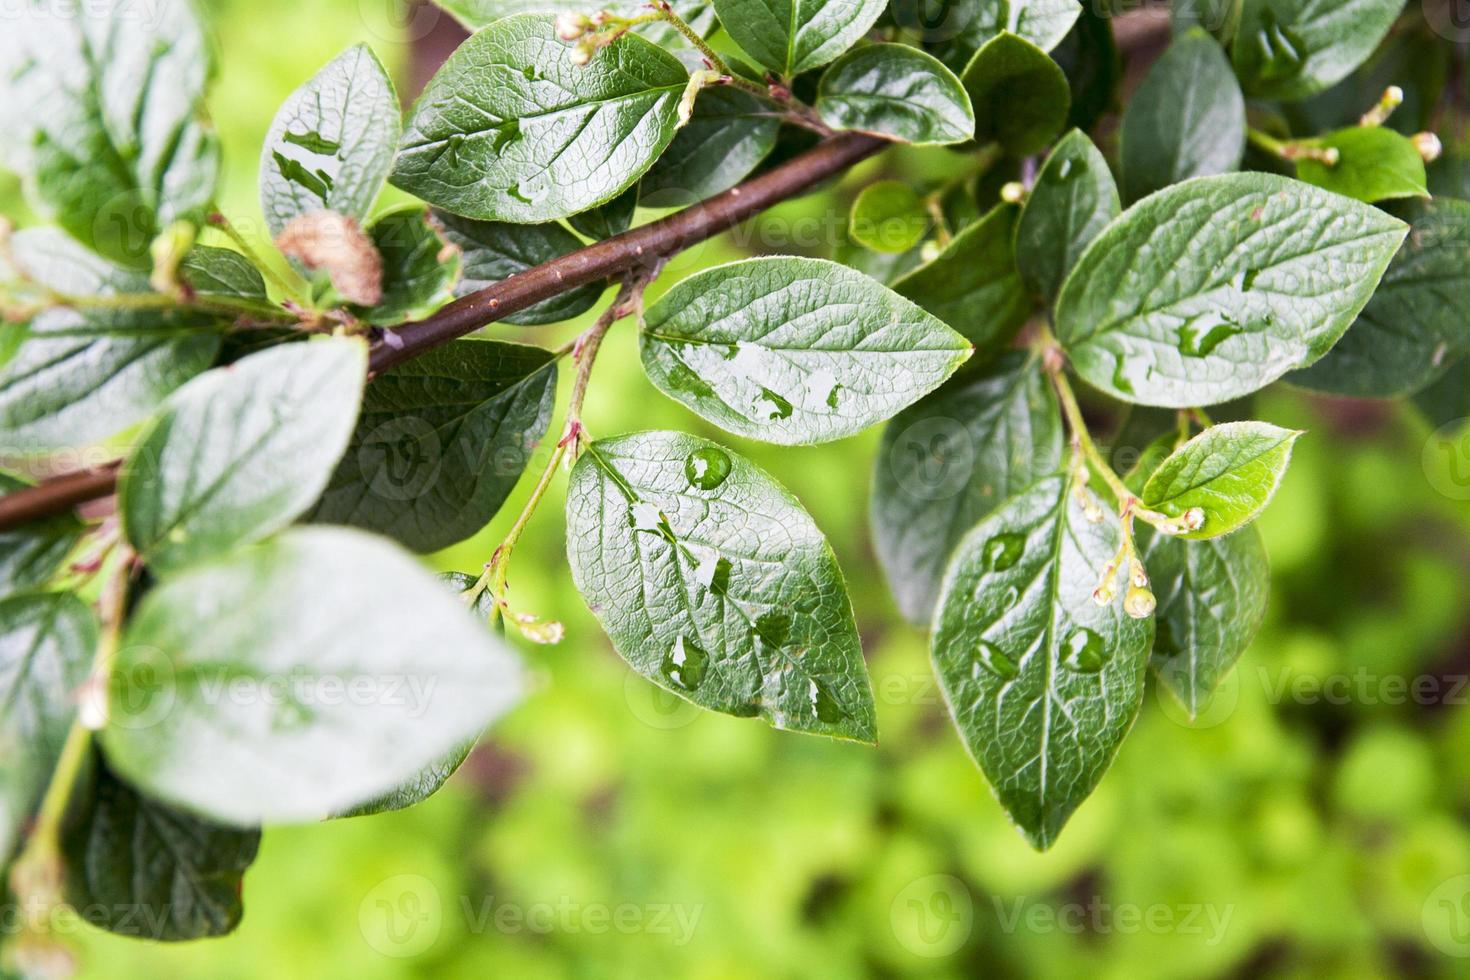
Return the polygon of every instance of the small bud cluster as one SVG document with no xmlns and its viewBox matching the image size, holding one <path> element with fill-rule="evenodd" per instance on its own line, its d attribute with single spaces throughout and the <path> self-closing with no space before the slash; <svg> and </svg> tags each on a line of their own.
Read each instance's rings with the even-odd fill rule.
<svg viewBox="0 0 1470 980">
<path fill-rule="evenodd" d="M 1159 523 L 1155 526 L 1160 532 L 1169 535 L 1175 535 L 1199 530 L 1205 525 L 1205 511 L 1199 507 L 1192 507 L 1179 516 L 1170 520 Z"/>
<path fill-rule="evenodd" d="M 598 49 L 611 43 L 626 30 L 626 25 L 621 29 L 602 32 L 603 28 L 619 19 L 609 11 L 603 10 L 590 15 L 578 13 L 562 13 L 556 16 L 554 26 L 558 38 L 565 42 L 576 42 L 569 56 L 571 63 L 580 67 L 589 64 Z"/>
</svg>

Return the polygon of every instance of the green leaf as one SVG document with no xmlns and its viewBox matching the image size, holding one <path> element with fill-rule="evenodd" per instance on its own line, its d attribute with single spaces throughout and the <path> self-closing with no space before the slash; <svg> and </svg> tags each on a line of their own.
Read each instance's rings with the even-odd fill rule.
<svg viewBox="0 0 1470 980">
<path fill-rule="evenodd" d="M 825 123 L 839 130 L 858 130 L 917 145 L 959 143 L 972 138 L 976 126 L 968 95 L 954 74 L 934 57 L 906 45 L 883 43 L 863 46 L 848 52 L 829 67 L 820 80 L 814 107 Z"/>
<path fill-rule="evenodd" d="M 1240 23 L 1233 45 L 1233 63 L 1247 95 L 1264 99 L 1299 100 L 1333 85 L 1365 61 L 1383 39 L 1404 6 L 1404 0 L 1244 0 Z"/>
<path fill-rule="evenodd" d="M 1317 160 L 1304 158 L 1297 161 L 1297 174 L 1300 179 L 1330 191 L 1370 203 L 1395 198 L 1429 196 L 1424 162 L 1414 144 L 1406 137 L 1388 128 L 1355 126 L 1328 134 L 1310 141 L 1313 146 L 1335 149 L 1340 153 L 1337 163 L 1331 166 Z"/>
<path fill-rule="evenodd" d="M 42 313 L 32 322 L 16 354 L 0 370 L 0 454 L 33 454 L 81 446 L 102 440 L 146 418 L 177 387 L 209 367 L 219 348 L 219 322 L 196 313 L 168 315 L 153 311 L 94 311 L 84 314 L 59 307 Z"/>
<path fill-rule="evenodd" d="M 1470 414 L 1470 361 L 1462 358 L 1449 367 L 1437 381 L 1414 396 L 1414 403 L 1425 416 L 1434 429 L 1457 422 L 1463 423 Z"/>
<path fill-rule="evenodd" d="M 1169 407 L 1208 405 L 1255 391 L 1292 369 L 1307 366 L 1329 350 L 1367 302 L 1408 229 L 1402 222 L 1366 205 L 1279 176 L 1247 173 L 1198 178 L 1170 187 L 1134 205 L 1095 238 L 1063 285 L 1056 307 L 1056 331 L 1075 369 L 1091 384 L 1128 402 Z"/>
<path fill-rule="evenodd" d="M 1141 494 L 1144 505 L 1176 519 L 1195 509 L 1202 513 L 1202 523 L 1197 530 L 1183 532 L 1180 537 L 1190 539 L 1213 538 L 1226 535 L 1254 519 L 1270 500 L 1287 468 L 1294 442 L 1303 433 L 1256 421 L 1238 421 L 1211 426 L 1174 451 L 1150 476 Z"/>
<path fill-rule="evenodd" d="M 983 358 L 1007 345 L 1030 315 L 1031 305 L 1016 268 L 1014 245 L 1017 208 L 1001 205 L 990 212 L 985 218 L 961 231 L 935 259 L 903 275 L 893 283 L 893 289 L 948 324 L 971 342 Z"/>
<path fill-rule="evenodd" d="M 1037 46 L 1013 33 L 1002 33 L 982 46 L 964 69 L 961 79 L 971 100 L 976 121 L 975 138 L 982 142 L 994 139 L 1013 156 L 1025 156 L 1042 151 L 1067 123 L 1071 89 L 1061 68 Z"/>
<path fill-rule="evenodd" d="M 714 0 L 714 7 L 725 32 L 749 55 L 761 65 L 783 77 L 790 78 L 833 61 L 865 35 L 886 7 L 884 0 L 725 0 Z"/>
<path fill-rule="evenodd" d="M 567 497 L 568 555 L 574 583 L 626 661 L 655 684 L 703 707 L 743 717 L 761 716 L 775 728 L 871 742 L 877 737 L 874 704 L 847 590 L 833 553 L 818 528 L 793 496 L 749 461 L 704 439 L 673 432 L 649 432 L 593 442 L 574 466 Z"/>
<path fill-rule="evenodd" d="M 232 825 L 314 820 L 343 811 L 392 790 L 504 712 L 520 696 L 521 671 L 513 655 L 411 557 L 383 540 L 343 528 L 294 528 L 265 543 L 195 567 L 151 590 L 137 606 L 121 641 L 101 743 L 115 771 L 144 793 Z"/>
<path fill-rule="evenodd" d="M 365 816 L 405 809 L 421 802 L 438 791 L 461 766 L 475 745 L 477 738 L 472 737 L 453 747 L 445 754 L 432 762 L 406 781 L 387 793 L 334 816 L 343 817 Z"/>
<path fill-rule="evenodd" d="M 690 120 L 641 180 L 640 200 L 651 207 L 684 206 L 725 191 L 747 177 L 775 149 L 780 122 L 767 103 L 745 91 L 729 87 L 713 87 L 700 91 Z"/>
<path fill-rule="evenodd" d="M 67 297 L 85 297 L 119 294 L 138 294 L 152 292 L 146 273 L 121 266 L 91 251 L 61 229 L 52 226 L 19 229 L 10 238 L 8 252 L 0 261 L 8 263 L 11 277 L 23 283 L 34 284 Z"/>
<path fill-rule="evenodd" d="M 848 233 L 853 241 L 871 250 L 896 254 L 909 251 L 922 241 L 930 223 L 930 215 L 922 200 L 908 183 L 895 180 L 876 181 L 864 187 L 854 199 L 849 216 Z"/>
<path fill-rule="evenodd" d="M 1362 397 L 1396 397 L 1410 394 L 1426 386 L 1460 358 L 1470 353 L 1470 214 L 1470 202 L 1446 199 L 1407 202 L 1394 208 L 1394 213 L 1410 222 L 1412 230 L 1385 273 L 1378 289 L 1351 328 L 1327 355 L 1307 369 L 1287 376 L 1290 382 L 1319 391 Z"/>
<path fill-rule="evenodd" d="M 1023 352 L 1006 354 L 979 373 L 959 378 L 899 414 L 887 425 L 875 466 L 871 516 L 875 550 L 900 609 L 909 620 L 927 625 L 937 600 L 941 578 L 952 553 L 966 532 L 1007 498 L 1060 469 L 1064 443 L 1061 416 L 1053 391 L 1035 362 Z"/>
<path fill-rule="evenodd" d="M 1073 130 L 1057 143 L 1038 173 L 1037 179 L 1025 201 L 1015 233 L 1015 262 L 1022 280 L 1031 293 L 1050 302 L 1086 247 L 1121 210 L 1118 190 L 1104 157 L 1084 132 Z"/>
<path fill-rule="evenodd" d="M 453 53 L 428 84 L 412 110 L 391 182 L 441 209 L 472 218 L 530 223 L 567 217 L 612 200 L 641 176 L 672 140 L 677 124 L 677 109 L 689 76 L 675 57 L 635 35 L 625 35 L 599 51 L 586 67 L 571 63 L 572 48 L 557 39 L 550 16 L 525 14 L 507 17 L 474 34 Z"/>
<path fill-rule="evenodd" d="M 1087 132 L 1091 132 L 1101 119 L 1116 108 L 1118 89 L 1124 73 L 1122 61 L 1113 32 L 1112 20 L 1106 6 L 1096 8 L 1089 5 L 1085 8 L 1071 31 L 1050 53 L 1068 78 L 1071 95 L 1067 126 Z"/>
<path fill-rule="evenodd" d="M 380 375 L 368 388 L 355 433 L 311 519 L 316 522 L 351 525 L 389 535 L 415 551 L 429 552 L 460 542 L 485 526 L 504 503 L 549 425 L 558 376 L 552 355 L 539 348 L 490 340 L 465 339 L 431 350 Z"/>
<path fill-rule="evenodd" d="M 1050 51 L 1060 43 L 1083 12 L 1083 7 L 1075 0 L 956 0 L 938 8 L 912 0 L 900 0 L 892 5 L 894 19 L 902 26 L 919 32 L 927 45 L 946 65 L 959 72 L 985 43 L 1004 31 L 1019 35 L 1044 51 Z"/>
<path fill-rule="evenodd" d="M 278 234 L 292 218 L 318 210 L 330 210 L 364 222 L 390 171 L 401 132 L 399 101 L 391 81 L 373 52 L 361 43 L 346 50 L 290 95 L 279 109 L 267 133 L 260 161 L 260 203 L 272 236 Z"/>
<path fill-rule="evenodd" d="M 569 218 L 568 222 L 575 231 L 588 238 L 598 240 L 610 238 L 629 229 L 639 201 L 639 185 L 635 184 L 608 203 Z"/>
<path fill-rule="evenodd" d="M 1157 679 L 1176 696 L 1192 720 L 1208 703 L 1214 691 L 1252 641 L 1265 615 L 1269 593 L 1269 568 L 1266 551 L 1258 529 L 1252 526 L 1230 535 L 1205 541 L 1180 541 L 1142 528 L 1138 544 L 1156 597 L 1155 634 L 1151 664 Z"/>
<path fill-rule="evenodd" d="M 141 559 L 158 575 L 169 575 L 242 545 L 258 541 L 288 525 L 315 503 L 348 443 L 362 399 L 367 367 L 367 345 L 355 339 L 342 338 L 281 345 L 204 374 L 179 390 L 130 456 L 118 480 L 118 501 L 124 532 Z"/>
<path fill-rule="evenodd" d="M 957 729 L 1010 817 L 1036 849 L 1050 848 L 1069 816 L 1098 783 L 1139 711 L 1153 622 L 1129 618 L 1117 601 L 1101 607 L 1091 597 L 1102 570 L 1118 548 L 1119 528 L 1111 513 L 1098 525 L 1087 521 L 1070 477 L 1051 477 L 1010 499 L 965 535 L 946 574 L 932 642 L 934 664 Z"/>
<path fill-rule="evenodd" d="M 208 246 L 195 246 L 185 256 L 179 267 L 179 276 L 199 299 L 222 299 L 238 306 L 242 301 L 260 312 L 279 315 L 282 308 L 271 301 L 262 274 L 244 255 L 228 249 Z"/>
<path fill-rule="evenodd" d="M 440 259 L 446 245 L 430 223 L 428 210 L 418 205 L 392 211 L 375 219 L 368 233 L 382 261 L 382 297 L 377 305 L 363 314 L 363 318 L 372 324 L 389 325 L 428 314 L 449 299 L 458 276 L 458 258 Z"/>
<path fill-rule="evenodd" d="M 0 600 L 0 687 L 5 691 L 5 710 L 0 715 L 0 753 L 5 760 L 0 769 L 0 865 L 7 864 L 44 793 L 76 713 L 77 692 L 86 679 L 98 640 L 98 629 L 92 613 L 82 601 L 70 593 L 22 594 Z"/>
<path fill-rule="evenodd" d="M 820 443 L 846 437 L 887 418 L 941 384 L 970 355 L 970 344 L 935 318 L 867 276 L 833 262 L 817 259 L 776 256 L 744 260 L 704 270 L 676 284 L 647 311 L 640 343 L 644 368 L 658 389 L 715 424 L 738 435 L 784 445 Z"/>
<path fill-rule="evenodd" d="M 1124 109 L 1121 134 L 1123 187 L 1128 199 L 1133 201 L 1185 179 L 1235 171 L 1244 153 L 1246 122 L 1244 101 L 1228 60 L 1215 40 L 1197 27 L 1175 40 L 1153 66 Z"/>
<path fill-rule="evenodd" d="M 573 234 L 557 224 L 529 225 L 476 221 L 437 211 L 432 215 L 444 240 L 460 252 L 460 279 L 453 291 L 456 296 L 467 295 L 582 247 L 583 243 Z M 594 305 L 604 288 L 602 284 L 593 283 L 542 301 L 514 314 L 500 318 L 499 322 L 530 326 L 563 321 L 579 315 Z"/>
<path fill-rule="evenodd" d="M 584 0 L 535 0 L 534 4 L 523 0 L 437 0 L 435 5 L 447 11 L 468 30 L 473 32 L 503 18 L 529 10 L 589 14 L 594 10 Z M 715 12 L 708 0 L 675 0 L 671 5 L 681 18 L 701 36 L 708 36 L 716 26 Z M 635 25 L 631 28 L 662 48 L 689 48 L 688 41 L 667 22 L 656 20 Z M 600 8 L 625 17 L 635 17 L 648 13 L 648 8 L 635 0 L 628 2 L 607 4 Z"/>
<path fill-rule="evenodd" d="M 44 586 L 55 574 L 85 529 L 85 525 L 70 513 L 28 523 L 8 531 L 0 531 L 0 597 Z M 0 470 L 0 496 L 29 487 L 32 483 Z"/>
<path fill-rule="evenodd" d="M 256 857 L 260 832 L 220 825 L 146 797 L 111 773 L 100 760 L 95 760 L 95 772 L 76 793 L 62 833 L 66 898 L 72 906 L 85 912 L 89 923 L 120 935 L 155 941 L 180 941 L 224 935 L 234 930 L 242 915 L 241 890 L 243 874 Z"/>
<path fill-rule="evenodd" d="M 124 0 L 58 6 L 33 0 L 12 8 L 0 37 L 0 76 L 7 80 L 6 97 L 0 111 L 4 164 L 26 177 L 38 206 L 86 246 L 129 267 L 149 267 L 151 239 L 176 220 L 198 220 L 214 193 L 219 155 L 217 142 L 203 115 L 202 98 L 211 67 L 208 46 L 192 7 L 186 0 L 159 0 L 142 11 Z"/>
</svg>

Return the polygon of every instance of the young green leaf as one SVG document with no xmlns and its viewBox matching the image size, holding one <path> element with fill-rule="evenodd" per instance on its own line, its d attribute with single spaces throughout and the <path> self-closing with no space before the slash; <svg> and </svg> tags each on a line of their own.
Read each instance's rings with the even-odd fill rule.
<svg viewBox="0 0 1470 980">
<path fill-rule="evenodd" d="M 1232 50 L 1235 69 L 1247 94 L 1258 99 L 1298 100 L 1323 90 L 1347 76 L 1371 55 L 1404 7 L 1404 0 L 1244 0 Z"/>
<path fill-rule="evenodd" d="M 833 61 L 865 35 L 886 7 L 884 0 L 714 0 L 714 6 L 723 29 L 744 51 L 764 67 L 787 79 Z"/>
<path fill-rule="evenodd" d="M 1258 529 L 1252 525 L 1230 535 L 1205 541 L 1182 541 L 1141 528 L 1138 545 L 1156 597 L 1154 644 L 1150 662 L 1157 679 L 1177 697 L 1191 719 L 1196 717 L 1253 639 L 1265 615 L 1269 593 L 1269 567 L 1265 548 Z"/>
<path fill-rule="evenodd" d="M 1119 546 L 1119 527 L 1111 514 L 1095 525 L 1085 517 L 1071 477 L 1045 478 L 997 509 L 965 535 L 946 574 L 934 626 L 932 655 L 949 709 L 963 740 L 1015 824 L 1038 850 L 1051 847 L 1066 820 L 1098 783 L 1139 711 L 1153 621 L 1129 618 L 1118 602 L 1100 606 L 1091 599 L 1101 571 Z"/>
<path fill-rule="evenodd" d="M 832 551 L 814 522 L 792 495 L 749 461 L 705 439 L 673 432 L 648 432 L 594 442 L 582 455 L 572 473 L 567 497 L 568 555 L 574 583 L 626 661 L 655 684 L 703 707 L 742 717 L 759 715 L 775 728 L 871 742 L 877 737 L 874 703 L 846 587 Z"/>
<path fill-rule="evenodd" d="M 1025 156 L 1042 151 L 1066 124 L 1070 102 L 1070 88 L 1061 68 L 1037 46 L 1013 33 L 1005 32 L 985 43 L 965 67 L 960 79 L 971 100 L 976 123 L 974 136 L 979 141 L 995 140 L 1013 156 Z"/>
<path fill-rule="evenodd" d="M 432 217 L 445 241 L 460 252 L 460 277 L 453 291 L 459 297 L 479 290 L 582 247 L 580 240 L 558 224 L 525 225 L 477 221 L 435 211 Z M 501 318 L 500 322 L 527 326 L 558 322 L 573 318 L 591 308 L 603 291 L 602 284 L 590 284 L 544 300 L 517 313 Z"/>
<path fill-rule="evenodd" d="M 600 7 L 588 5 L 587 0 L 538 0 L 532 5 L 523 0 L 441 0 L 434 5 L 447 11 L 471 33 L 509 16 L 523 13 L 529 8 L 542 11 L 588 15 L 598 9 L 605 9 L 621 16 L 632 18 L 648 13 L 647 6 L 634 0 L 605 4 Z M 709 0 L 673 0 L 671 7 L 700 36 L 708 36 L 716 26 L 715 12 Z M 689 42 L 666 21 L 656 20 L 633 25 L 632 29 L 662 48 L 689 48 Z"/>
<path fill-rule="evenodd" d="M 202 375 L 179 390 L 130 456 L 118 480 L 118 503 L 125 534 L 140 558 L 159 575 L 168 575 L 279 531 L 307 510 L 321 493 L 352 432 L 362 398 L 367 366 L 366 344 L 343 338 L 286 344 L 251 355 L 234 364 Z"/>
<path fill-rule="evenodd" d="M 906 45 L 882 43 L 859 47 L 842 56 L 826 70 L 819 83 L 814 107 L 825 123 L 837 129 L 864 131 L 899 141 L 921 145 L 959 143 L 974 137 L 975 121 L 968 94 L 953 73 L 934 57 Z"/>
<path fill-rule="evenodd" d="M 0 531 L 0 598 L 16 593 L 44 586 L 55 574 L 86 527 L 74 516 L 65 514 L 32 522 L 11 530 Z M 12 474 L 0 470 L 0 496 L 27 488 L 33 484 Z"/>
<path fill-rule="evenodd" d="M 260 835 L 257 830 L 243 830 L 217 824 L 146 797 L 114 775 L 100 758 L 94 758 L 94 770 L 76 791 L 62 834 L 65 895 L 74 908 L 87 910 L 89 923 L 120 935 L 147 940 L 173 942 L 224 935 L 233 931 L 240 921 L 242 876 L 256 857 Z"/>
<path fill-rule="evenodd" d="M 294 528 L 272 540 L 195 567 L 146 593 L 123 632 L 101 742 L 114 771 L 141 791 L 231 825 L 314 820 L 349 809 L 400 785 L 454 746 L 475 735 L 517 701 L 522 673 L 514 656 L 410 556 L 382 540 L 343 528 Z"/>
<path fill-rule="evenodd" d="M 918 304 L 972 342 L 982 358 L 1006 346 L 1030 315 L 1031 305 L 1018 274 L 1014 249 L 1017 208 L 1001 205 L 990 212 L 985 218 L 961 231 L 935 259 L 901 276 L 893 284 L 894 291 Z"/>
<path fill-rule="evenodd" d="M 438 791 L 461 766 L 473 748 L 477 738 L 470 738 L 452 748 L 442 756 L 430 763 L 413 776 L 389 792 L 333 816 L 342 818 L 372 815 L 400 810 L 420 803 Z"/>
<path fill-rule="evenodd" d="M 203 115 L 202 98 L 211 69 L 208 45 L 188 0 L 157 0 L 144 13 L 126 0 L 100 0 L 85 4 L 21 3 L 10 9 L 0 39 L 0 76 L 8 80 L 0 116 L 5 166 L 25 176 L 38 205 L 81 243 L 110 259 L 138 269 L 150 266 L 149 245 L 159 232 L 177 220 L 199 220 L 215 190 L 219 153 L 217 142 Z"/>
<path fill-rule="evenodd" d="M 446 244 L 430 224 L 427 210 L 419 205 L 390 211 L 376 219 L 367 231 L 382 264 L 382 296 L 377 305 L 362 312 L 362 318 L 373 324 L 390 325 L 430 313 L 448 299 L 458 275 L 458 255 L 441 256 Z"/>
<path fill-rule="evenodd" d="M 600 240 L 615 236 L 627 230 L 631 224 L 639 201 L 639 185 L 635 184 L 614 199 L 600 206 L 570 217 L 567 222 L 577 233 L 594 240 Z"/>
<path fill-rule="evenodd" d="M 1106 160 L 1084 132 L 1073 130 L 1057 143 L 1038 173 L 1037 179 L 1023 207 L 1015 232 L 1015 262 L 1022 281 L 1031 294 L 1051 302 L 1084 249 L 1120 211 L 1119 194 Z"/>
<path fill-rule="evenodd" d="M 61 307 L 43 312 L 26 329 L 18 351 L 0 367 L 0 455 L 41 453 L 95 443 L 147 418 L 171 391 L 209 367 L 219 349 L 221 322 L 199 313 L 166 314 L 155 311 L 90 311 L 85 314 Z"/>
<path fill-rule="evenodd" d="M 1171 408 L 1213 404 L 1255 391 L 1292 369 L 1309 365 L 1328 351 L 1365 305 L 1408 229 L 1402 222 L 1371 207 L 1283 177 L 1259 172 L 1197 178 L 1168 188 L 1135 204 L 1092 241 L 1063 285 L 1056 307 L 1056 331 L 1075 368 L 1089 383 L 1126 401 Z"/>
<path fill-rule="evenodd" d="M 0 752 L 6 763 L 0 767 L 0 863 L 7 863 L 45 790 L 76 713 L 77 692 L 86 679 L 98 638 L 98 628 L 90 609 L 75 595 L 60 593 L 36 593 L 0 599 L 0 685 L 6 693 L 6 709 L 0 713 Z"/>
<path fill-rule="evenodd" d="M 1051 51 L 1065 38 L 1084 10 L 1077 0 L 962 0 L 942 7 L 943 21 L 934 24 L 935 11 L 920 4 L 915 0 L 900 0 L 892 5 L 892 16 L 902 26 L 920 31 L 925 37 L 928 47 L 949 67 L 958 73 L 985 43 L 1004 31 L 1009 31 L 1026 39 L 1043 51 Z"/>
<path fill-rule="evenodd" d="M 1144 505 L 1176 519 L 1192 511 L 1201 519 L 1196 530 L 1182 532 L 1181 537 L 1191 539 L 1213 538 L 1225 535 L 1254 519 L 1270 500 L 1286 470 L 1294 443 L 1302 433 L 1257 421 L 1239 421 L 1210 426 L 1171 454 L 1150 476 L 1141 494 Z"/>
<path fill-rule="evenodd" d="M 237 252 L 223 248 L 196 245 L 186 255 L 179 266 L 179 276 L 197 298 L 204 300 L 219 299 L 238 306 L 244 304 L 261 313 L 279 314 L 282 308 L 271 301 L 261 272 L 244 256 Z"/>
<path fill-rule="evenodd" d="M 977 522 L 1005 500 L 1061 467 L 1064 443 L 1061 417 L 1054 393 L 1035 362 L 1021 351 L 1006 354 L 979 373 L 958 378 L 896 416 L 887 426 L 875 466 L 870 518 L 876 552 L 901 612 L 910 620 L 927 624 L 937 601 L 941 576 L 959 540 Z"/>
<path fill-rule="evenodd" d="M 1370 203 L 1395 198 L 1428 196 L 1427 180 L 1423 158 L 1409 139 L 1393 130 L 1379 126 L 1355 126 L 1327 134 L 1310 142 L 1312 146 L 1338 151 L 1338 161 L 1330 166 L 1316 159 L 1304 158 L 1297 161 L 1297 175 L 1302 180 L 1330 191 Z"/>
<path fill-rule="evenodd" d="M 1427 385 L 1470 349 L 1470 219 L 1470 202 L 1446 199 L 1402 203 L 1392 211 L 1410 222 L 1411 232 L 1389 266 L 1376 292 L 1350 329 L 1325 357 L 1306 369 L 1287 376 L 1290 382 L 1319 391 L 1361 397 L 1395 397 L 1413 393 Z"/>
<path fill-rule="evenodd" d="M 676 284 L 647 311 L 640 344 L 645 372 L 660 390 L 718 426 L 745 437 L 786 445 L 826 442 L 851 435 L 887 418 L 944 382 L 970 354 L 970 344 L 937 319 L 867 276 L 833 262 L 807 258 L 775 256 L 744 260 L 704 270 Z"/>
<path fill-rule="evenodd" d="M 392 537 L 417 552 L 440 550 L 473 534 L 490 521 L 516 483 L 549 424 L 556 390 L 557 366 L 549 353 L 539 348 L 490 340 L 465 339 L 431 350 L 380 375 L 368 388 L 356 430 L 311 518 L 315 522 L 353 525 Z"/>
<path fill-rule="evenodd" d="M 907 182 L 886 179 L 867 185 L 855 198 L 849 215 L 848 234 L 853 241 L 871 250 L 894 254 L 907 252 L 922 241 L 930 223 L 930 215 L 922 200 Z"/>
<path fill-rule="evenodd" d="M 401 132 L 399 103 L 393 85 L 381 63 L 366 45 L 358 44 L 343 52 L 293 93 L 279 109 L 267 133 L 260 161 L 260 204 L 272 236 L 278 235 L 291 219 L 314 211 L 327 210 L 364 222 L 390 171 Z"/>
<path fill-rule="evenodd" d="M 464 41 L 429 82 L 412 110 L 391 182 L 441 209 L 472 218 L 530 223 L 567 217 L 612 200 L 641 176 L 673 139 L 678 108 L 689 74 L 675 57 L 635 35 L 625 35 L 597 52 L 590 63 L 582 67 L 571 62 L 572 49 L 558 39 L 550 15 L 520 14 L 497 21 Z"/>
<path fill-rule="evenodd" d="M 640 200 L 651 207 L 685 206 L 727 190 L 749 175 L 775 149 L 780 122 L 768 103 L 743 90 L 726 86 L 702 89 L 696 100 L 691 118 L 641 180 Z"/>
<path fill-rule="evenodd" d="M 1216 41 L 1199 27 L 1175 39 L 1150 70 L 1124 109 L 1121 135 L 1122 175 L 1125 194 L 1131 202 L 1187 178 L 1224 173 L 1238 168 L 1244 151 L 1246 123 L 1244 101 L 1228 60 Z"/>
</svg>

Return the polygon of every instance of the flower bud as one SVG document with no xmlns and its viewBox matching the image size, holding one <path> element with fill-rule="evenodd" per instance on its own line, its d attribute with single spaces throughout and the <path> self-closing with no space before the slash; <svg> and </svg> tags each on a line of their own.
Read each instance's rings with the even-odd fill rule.
<svg viewBox="0 0 1470 980">
<path fill-rule="evenodd" d="M 1186 510 L 1180 518 L 1180 522 L 1187 531 L 1196 531 L 1201 529 L 1204 525 L 1206 516 L 1204 510 L 1199 507 L 1193 507 Z"/>
<path fill-rule="evenodd" d="M 1411 141 L 1425 163 L 1429 163 L 1438 159 L 1442 152 L 1442 143 L 1436 134 L 1427 131 L 1415 134 L 1411 137 Z"/>
<path fill-rule="evenodd" d="M 557 15 L 555 22 L 555 27 L 557 35 L 561 40 L 569 42 L 577 40 L 583 36 L 590 25 L 589 21 L 583 14 L 565 12 Z"/>
<path fill-rule="evenodd" d="M 576 46 L 571 52 L 569 58 L 570 62 L 575 66 L 581 67 L 589 64 L 592 58 L 592 48 L 584 41 Z"/>
<path fill-rule="evenodd" d="M 1129 588 L 1124 598 L 1124 610 L 1130 617 L 1139 619 L 1146 618 L 1152 614 L 1156 607 L 1156 598 L 1148 588 L 1135 585 Z"/>
<path fill-rule="evenodd" d="M 1108 606 L 1116 597 L 1116 589 L 1110 580 L 1097 586 L 1092 593 L 1092 599 L 1099 606 Z"/>
<path fill-rule="evenodd" d="M 1026 190 L 1023 184 L 1015 181 L 1011 181 L 1003 185 L 1000 191 L 1000 196 L 1003 201 L 1010 204 L 1018 204 L 1022 202 L 1026 195 Z"/>
</svg>

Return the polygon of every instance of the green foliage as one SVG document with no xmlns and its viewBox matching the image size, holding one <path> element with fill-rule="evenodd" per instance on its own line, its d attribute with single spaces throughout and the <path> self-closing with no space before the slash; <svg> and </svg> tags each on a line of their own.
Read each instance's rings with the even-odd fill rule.
<svg viewBox="0 0 1470 980">
<path fill-rule="evenodd" d="M 885 10 L 883 0 L 852 0 L 846 3 L 835 0 L 714 0 L 714 7 L 721 24 L 736 44 L 762 66 L 782 77 L 791 78 L 832 61 L 861 38 Z"/>
<path fill-rule="evenodd" d="M 814 107 L 823 120 L 836 128 L 860 130 L 919 145 L 963 143 L 975 134 L 975 121 L 970 100 L 959 80 L 941 63 L 923 52 L 899 44 L 877 44 L 855 48 L 833 64 L 821 77 Z"/>
<path fill-rule="evenodd" d="M 1189 528 L 1179 536 L 1192 539 L 1212 538 L 1231 533 L 1257 516 L 1276 490 L 1289 462 L 1292 446 L 1301 433 L 1260 422 L 1228 422 L 1208 428 L 1170 454 L 1150 475 L 1140 494 L 1145 505 L 1175 519 L 1197 509 L 1198 516 L 1187 521 Z"/>
<path fill-rule="evenodd" d="M 1042 50 L 1021 36 L 1004 31 L 985 43 L 964 68 L 961 79 L 973 105 L 976 140 L 996 140 L 1011 155 L 1022 156 L 1042 151 L 1066 124 L 1070 102 L 1070 89 L 1062 69 Z"/>
<path fill-rule="evenodd" d="M 865 187 L 854 199 L 848 222 L 848 235 L 855 243 L 878 252 L 898 254 L 908 252 L 923 240 L 928 230 L 930 217 L 921 198 L 909 185 L 900 181 L 879 181 Z"/>
<path fill-rule="evenodd" d="M 1039 171 L 1037 181 L 1025 203 L 1015 231 L 1015 266 L 1030 293 L 1050 302 L 1089 243 L 1121 211 L 1118 190 L 1104 157 L 1085 134 L 1074 129 L 1056 144 Z"/>
<path fill-rule="evenodd" d="M 1370 203 L 1395 198 L 1428 196 L 1424 162 L 1418 150 L 1410 140 L 1390 129 L 1360 126 L 1329 133 L 1311 142 L 1313 147 L 1336 152 L 1337 156 L 1331 166 L 1315 158 L 1304 158 L 1297 163 L 1297 175 L 1301 180 L 1340 194 Z"/>
</svg>

